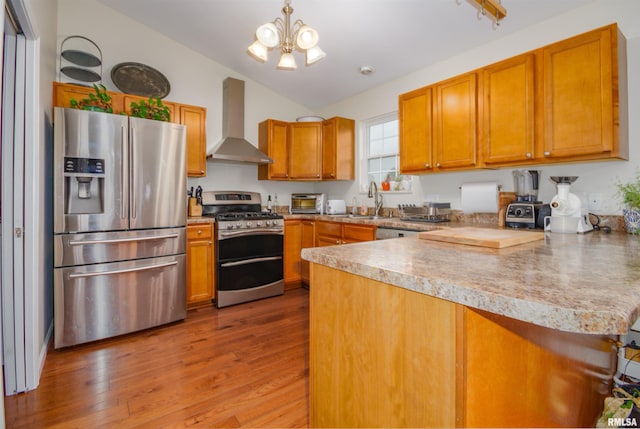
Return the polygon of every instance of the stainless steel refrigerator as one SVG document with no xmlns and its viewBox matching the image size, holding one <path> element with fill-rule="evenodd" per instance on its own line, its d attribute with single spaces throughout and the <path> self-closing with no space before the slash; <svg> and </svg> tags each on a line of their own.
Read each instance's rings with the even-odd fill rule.
<svg viewBox="0 0 640 429">
<path fill-rule="evenodd" d="M 183 125 L 118 115 L 72 109 L 54 108 L 54 347 L 60 348 L 136 331 L 183 319 L 186 315 L 186 273 L 185 262 L 186 228 L 186 129 Z"/>
</svg>

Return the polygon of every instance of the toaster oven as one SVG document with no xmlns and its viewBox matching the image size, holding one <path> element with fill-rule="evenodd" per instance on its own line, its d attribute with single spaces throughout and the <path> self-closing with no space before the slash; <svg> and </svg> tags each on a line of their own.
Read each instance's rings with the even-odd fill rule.
<svg viewBox="0 0 640 429">
<path fill-rule="evenodd" d="M 326 195 L 321 193 L 293 193 L 291 196 L 290 213 L 295 214 L 324 214 Z"/>
</svg>

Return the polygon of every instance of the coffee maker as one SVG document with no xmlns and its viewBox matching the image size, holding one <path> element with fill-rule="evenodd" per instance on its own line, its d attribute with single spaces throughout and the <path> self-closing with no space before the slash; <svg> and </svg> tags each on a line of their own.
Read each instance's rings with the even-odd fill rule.
<svg viewBox="0 0 640 429">
<path fill-rule="evenodd" d="M 505 226 L 512 228 L 522 228 L 533 229 L 540 226 L 538 220 L 538 213 L 543 204 L 538 199 L 539 182 L 541 175 L 541 171 L 537 170 L 513 170 L 514 185 L 516 200 L 508 205 L 505 220 Z"/>
<path fill-rule="evenodd" d="M 578 178 L 578 176 L 551 176 L 550 178 L 556 185 L 557 189 L 557 193 L 552 199 L 550 203 L 552 217 L 564 217 L 577 218 L 577 233 L 585 233 L 593 230 L 593 226 L 589 220 L 588 207 L 586 207 L 578 196 L 570 192 L 570 187 Z"/>
</svg>

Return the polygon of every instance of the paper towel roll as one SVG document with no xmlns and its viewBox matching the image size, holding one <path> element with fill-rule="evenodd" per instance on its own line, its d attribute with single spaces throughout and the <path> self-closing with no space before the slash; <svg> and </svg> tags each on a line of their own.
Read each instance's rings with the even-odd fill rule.
<svg viewBox="0 0 640 429">
<path fill-rule="evenodd" d="M 498 213 L 498 208 L 499 184 L 496 182 L 476 182 L 474 183 L 466 183 L 461 186 L 461 208 L 464 213 Z"/>
</svg>

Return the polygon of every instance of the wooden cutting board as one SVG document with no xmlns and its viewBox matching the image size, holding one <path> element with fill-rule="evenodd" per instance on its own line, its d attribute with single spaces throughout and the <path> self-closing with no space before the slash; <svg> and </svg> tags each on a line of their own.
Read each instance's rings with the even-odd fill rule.
<svg viewBox="0 0 640 429">
<path fill-rule="evenodd" d="M 526 243 L 544 239 L 544 232 L 540 231 L 498 229 L 471 227 L 461 227 L 431 231 L 419 232 L 417 236 L 421 239 L 469 245 L 493 248 L 502 248 Z"/>
</svg>

